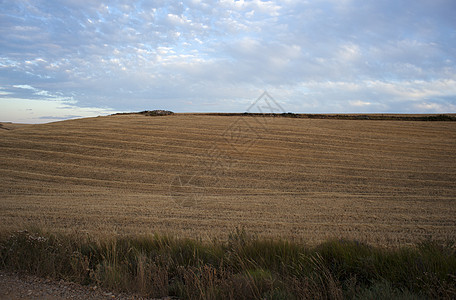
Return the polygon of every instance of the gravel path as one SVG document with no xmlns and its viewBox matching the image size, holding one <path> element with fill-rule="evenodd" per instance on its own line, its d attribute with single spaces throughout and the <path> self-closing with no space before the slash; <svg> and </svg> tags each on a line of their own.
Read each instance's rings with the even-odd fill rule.
<svg viewBox="0 0 456 300">
<path fill-rule="evenodd" d="M 135 299 L 137 300 L 146 298 L 131 295 L 121 294 L 117 294 L 102 290 L 96 287 L 83 286 L 78 284 L 64 281 L 56 281 L 48 279 L 45 279 L 34 276 L 18 274 L 0 271 L 0 300 L 6 299 L 10 300 L 17 299 L 38 299 L 42 300 L 79 299 Z"/>
</svg>

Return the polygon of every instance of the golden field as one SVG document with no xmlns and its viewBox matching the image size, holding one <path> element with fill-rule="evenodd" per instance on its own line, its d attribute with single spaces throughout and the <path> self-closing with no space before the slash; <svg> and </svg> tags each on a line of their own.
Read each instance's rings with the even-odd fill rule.
<svg viewBox="0 0 456 300">
<path fill-rule="evenodd" d="M 275 118 L 271 117 L 197 115 L 187 114 L 154 117 L 132 114 L 74 120 L 38 125 L 15 126 L 4 124 L 0 131 L 0 225 L 3 230 L 20 229 L 32 225 L 65 232 L 87 232 L 91 234 L 142 234 L 156 232 L 203 239 L 224 238 L 238 226 L 258 236 L 297 240 L 313 244 L 332 238 L 354 239 L 377 245 L 391 246 L 414 243 L 425 239 L 456 240 L 456 122 L 434 122 Z"/>
</svg>

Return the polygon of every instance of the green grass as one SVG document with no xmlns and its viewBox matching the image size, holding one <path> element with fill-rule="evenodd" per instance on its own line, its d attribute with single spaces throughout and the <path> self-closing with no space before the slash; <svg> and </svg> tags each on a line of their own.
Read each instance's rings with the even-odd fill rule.
<svg viewBox="0 0 456 300">
<path fill-rule="evenodd" d="M 428 241 L 418 245 L 392 249 L 374 247 L 354 241 L 334 240 L 312 247 L 287 241 L 259 239 L 248 235 L 242 230 L 238 229 L 230 235 L 227 241 L 204 242 L 158 235 L 125 237 L 107 237 L 103 239 L 80 235 L 65 235 L 48 232 L 35 228 L 24 231 L 0 234 L 0 269 L 18 271 L 45 277 L 69 280 L 87 285 L 99 285 L 111 290 L 129 292 L 151 297 L 171 296 L 184 299 L 405 299 L 454 299 L 456 295 L 456 250 L 453 244 Z"/>
</svg>

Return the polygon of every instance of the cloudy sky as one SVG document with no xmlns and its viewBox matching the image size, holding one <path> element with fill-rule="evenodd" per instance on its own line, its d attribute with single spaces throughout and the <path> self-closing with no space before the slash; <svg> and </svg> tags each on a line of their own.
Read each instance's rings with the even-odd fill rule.
<svg viewBox="0 0 456 300">
<path fill-rule="evenodd" d="M 31 122 L 46 122 L 68 118 L 103 115 L 115 112 L 166 109 L 178 112 L 243 112 L 266 89 L 286 112 L 381 112 L 430 113 L 456 112 L 456 0 L 332 0 L 236 1 L 230 0 L 154 1 L 40 0 L 0 0 L 0 121 Z"/>
</svg>

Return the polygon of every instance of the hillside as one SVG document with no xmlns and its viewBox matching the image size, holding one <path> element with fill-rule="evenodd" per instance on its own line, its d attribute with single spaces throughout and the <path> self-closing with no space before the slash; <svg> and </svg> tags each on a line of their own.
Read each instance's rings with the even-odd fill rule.
<svg viewBox="0 0 456 300">
<path fill-rule="evenodd" d="M 0 222 L 4 229 L 22 228 L 29 223 L 64 231 L 85 231 L 96 234 L 105 232 L 120 233 L 171 232 L 179 236 L 208 238 L 215 237 L 223 238 L 238 225 L 244 227 L 250 232 L 261 236 L 300 239 L 313 244 L 332 237 L 362 240 L 373 244 L 392 245 L 415 242 L 426 238 L 456 240 L 456 122 L 418 122 L 292 118 L 267 118 L 255 117 L 176 114 L 168 116 L 120 115 L 17 127 L 0 131 Z"/>
</svg>

